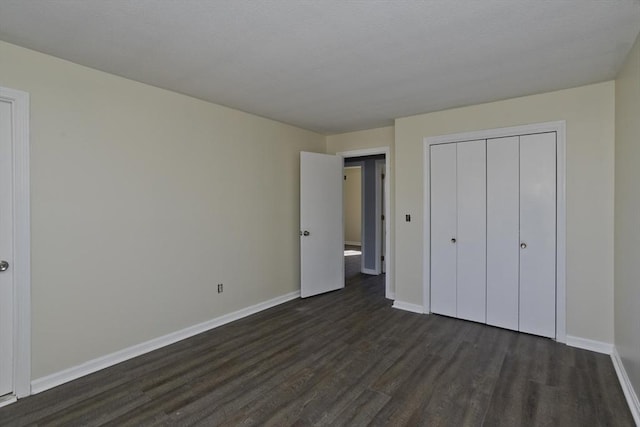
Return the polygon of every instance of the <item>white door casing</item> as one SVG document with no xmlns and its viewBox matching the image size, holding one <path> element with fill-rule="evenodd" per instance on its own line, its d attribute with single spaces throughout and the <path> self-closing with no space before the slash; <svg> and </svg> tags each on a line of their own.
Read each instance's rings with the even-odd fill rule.
<svg viewBox="0 0 640 427">
<path fill-rule="evenodd" d="M 381 219 L 381 243 L 382 263 L 381 267 L 382 273 L 386 273 L 386 242 L 387 238 L 386 231 L 386 222 L 388 219 L 385 214 L 386 210 L 387 196 L 385 192 L 385 186 L 386 158 L 384 162 L 381 163 L 381 200 L 380 200 L 382 216 Z"/>
<path fill-rule="evenodd" d="M 3 364 L 10 363 L 11 389 L 8 396 L 1 400 L 0 405 L 8 403 L 17 397 L 23 397 L 30 394 L 31 346 L 30 327 L 30 234 L 29 171 L 29 94 L 22 91 L 0 87 L 0 102 L 2 118 L 0 120 L 0 164 L 1 170 L 0 197 L 1 210 L 0 241 L 0 258 L 9 261 L 9 267 L 4 273 L 0 273 L 0 286 L 12 288 L 10 292 L 2 292 L 2 311 L 11 303 L 11 321 L 8 315 L 0 315 L 4 330 L 11 334 L 11 356 L 1 355 Z M 0 342 L 0 353 L 7 352 L 5 342 Z M 6 375 L 7 369 L 2 367 L 2 376 Z M 6 219 L 10 219 L 10 228 L 6 224 Z M 6 392 L 6 385 L 2 385 L 2 392 Z M 5 327 L 6 323 L 11 323 L 10 327 Z M 6 115 L 10 115 L 8 123 Z"/>
<path fill-rule="evenodd" d="M 392 177 L 391 151 L 389 146 L 382 146 L 384 147 L 368 148 L 342 152 L 338 152 L 337 155 L 343 158 L 354 158 L 366 156 L 383 154 L 385 157 L 385 178 L 383 181 L 385 198 L 384 213 L 386 219 L 384 223 L 386 238 L 384 243 L 385 265 L 385 296 L 389 299 L 395 299 L 395 285 L 393 281 L 394 273 L 394 253 L 391 246 L 391 231 L 392 221 L 391 208 L 393 196 L 391 177 Z"/>
<path fill-rule="evenodd" d="M 376 231 L 375 246 L 375 273 L 380 274 L 384 272 L 382 257 L 384 253 L 383 246 L 384 239 L 383 238 L 384 228 L 383 230 L 384 224 L 382 220 L 382 216 L 384 212 L 383 205 L 383 186 L 384 182 L 382 178 L 385 165 L 385 160 L 375 160 L 375 227 Z"/>
<path fill-rule="evenodd" d="M 343 160 L 340 156 L 306 152 L 300 152 L 300 231 L 301 267 L 301 297 L 307 297 L 339 289 L 344 287 L 344 261 L 343 257 L 344 245 L 343 202 Z"/>
</svg>

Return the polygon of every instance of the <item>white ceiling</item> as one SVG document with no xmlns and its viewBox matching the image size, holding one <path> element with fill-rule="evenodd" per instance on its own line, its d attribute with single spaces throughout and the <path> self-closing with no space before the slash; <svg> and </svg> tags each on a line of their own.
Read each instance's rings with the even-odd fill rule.
<svg viewBox="0 0 640 427">
<path fill-rule="evenodd" d="M 0 39 L 90 67 L 294 125 L 327 134 L 391 125 L 394 118 L 614 79 L 640 29 L 640 0 L 385 0 L 134 0 L 0 0 Z"/>
</svg>

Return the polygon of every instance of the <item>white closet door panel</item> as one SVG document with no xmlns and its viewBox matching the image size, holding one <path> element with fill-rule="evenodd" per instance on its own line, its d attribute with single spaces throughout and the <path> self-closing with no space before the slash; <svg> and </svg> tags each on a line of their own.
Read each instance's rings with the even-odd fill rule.
<svg viewBox="0 0 640 427">
<path fill-rule="evenodd" d="M 518 331 L 519 305 L 519 203 L 519 136 L 487 140 L 487 324 Z"/>
<path fill-rule="evenodd" d="M 431 220 L 430 228 L 431 238 L 431 312 L 451 316 L 456 316 L 456 245 L 451 240 L 456 237 L 456 144 L 444 144 L 431 146 L 430 150 Z"/>
<path fill-rule="evenodd" d="M 486 161 L 486 144 L 485 140 L 457 143 L 457 150 L 457 298 L 457 317 L 478 322 L 486 322 Z"/>
<path fill-rule="evenodd" d="M 555 275 L 556 262 L 556 133 L 544 133 L 546 134 L 524 135 L 520 137 L 520 239 L 521 243 L 520 254 L 520 331 L 553 338 L 555 337 L 556 287 Z"/>
</svg>

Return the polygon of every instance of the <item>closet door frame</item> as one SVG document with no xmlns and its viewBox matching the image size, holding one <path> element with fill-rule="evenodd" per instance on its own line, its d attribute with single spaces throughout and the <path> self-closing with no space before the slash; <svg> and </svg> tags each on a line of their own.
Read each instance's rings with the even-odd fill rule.
<svg viewBox="0 0 640 427">
<path fill-rule="evenodd" d="M 566 121 L 555 121 L 526 125 L 427 137 L 423 138 L 423 309 L 425 313 L 430 313 L 431 269 L 430 262 L 431 258 L 430 247 L 431 234 L 430 229 L 431 218 L 430 213 L 430 149 L 431 145 L 515 136 L 551 132 L 556 132 L 556 165 L 557 169 L 556 194 L 556 314 L 556 341 L 566 343 L 566 138 Z"/>
</svg>

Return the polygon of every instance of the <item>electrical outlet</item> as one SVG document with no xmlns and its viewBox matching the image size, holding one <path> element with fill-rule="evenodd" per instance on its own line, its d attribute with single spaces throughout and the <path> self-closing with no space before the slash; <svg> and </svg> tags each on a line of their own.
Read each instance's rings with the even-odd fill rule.
<svg viewBox="0 0 640 427">
<path fill-rule="evenodd" d="M 217 291 L 218 293 L 222 293 L 223 291 L 223 284 L 221 283 L 217 285 Z"/>
</svg>

